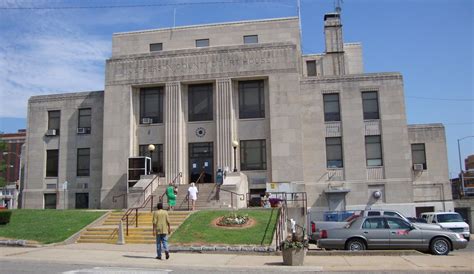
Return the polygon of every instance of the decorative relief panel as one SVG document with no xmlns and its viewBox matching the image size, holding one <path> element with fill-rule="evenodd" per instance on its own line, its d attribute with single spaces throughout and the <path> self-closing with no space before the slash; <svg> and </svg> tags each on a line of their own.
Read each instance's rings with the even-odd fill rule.
<svg viewBox="0 0 474 274">
<path fill-rule="evenodd" d="M 342 136 L 342 131 L 341 122 L 327 122 L 325 123 L 326 129 L 326 137 L 338 137 Z"/>
<path fill-rule="evenodd" d="M 367 167 L 367 179 L 370 180 L 384 179 L 384 168 L 382 167 Z"/>
<path fill-rule="evenodd" d="M 365 134 L 366 136 L 375 135 L 381 135 L 380 124 L 380 120 L 366 120 L 368 121 L 364 121 L 365 127 Z"/>
<path fill-rule="evenodd" d="M 177 54 L 163 55 L 155 55 L 125 58 L 111 59 L 107 61 L 106 84 L 122 84 L 145 83 L 148 81 L 166 81 L 177 80 L 187 76 L 192 78 L 197 76 L 208 75 L 213 75 L 213 79 L 225 76 L 229 74 L 245 74 L 245 72 L 268 71 L 296 71 L 297 65 L 296 46 L 289 44 L 287 45 L 270 45 L 263 47 L 244 49 L 243 48 L 223 50 L 209 50 L 204 52 L 196 51 L 191 52 L 184 50 L 182 55 Z"/>
</svg>

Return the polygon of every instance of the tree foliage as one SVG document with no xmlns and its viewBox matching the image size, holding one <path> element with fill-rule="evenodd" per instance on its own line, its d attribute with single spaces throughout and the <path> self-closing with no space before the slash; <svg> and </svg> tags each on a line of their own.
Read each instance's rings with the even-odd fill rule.
<svg viewBox="0 0 474 274">
<path fill-rule="evenodd" d="M 0 141 L 0 173 L 2 173 L 2 176 L 0 176 L 0 187 L 2 187 L 6 185 L 5 173 L 6 169 L 6 164 L 3 156 L 3 152 L 7 151 L 7 144 L 5 141 L 1 140 Z"/>
</svg>

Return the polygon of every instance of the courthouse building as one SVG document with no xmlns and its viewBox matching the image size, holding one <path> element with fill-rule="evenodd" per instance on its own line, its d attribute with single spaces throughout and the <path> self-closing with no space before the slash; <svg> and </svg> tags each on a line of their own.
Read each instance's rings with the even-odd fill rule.
<svg viewBox="0 0 474 274">
<path fill-rule="evenodd" d="M 449 185 L 447 157 L 444 127 L 440 124 L 420 125 L 407 125 L 402 75 L 398 73 L 364 73 L 361 43 L 343 43 L 341 17 L 337 12 L 324 15 L 324 53 L 302 55 L 299 21 L 296 17 L 202 25 L 119 33 L 113 35 L 112 54 L 106 65 L 105 90 L 31 97 L 28 105 L 27 174 L 23 201 L 26 208 L 62 207 L 73 208 L 115 208 L 114 197 L 128 193 L 127 177 L 129 157 L 148 155 L 148 144 L 155 144 L 155 151 L 151 154 L 153 170 L 168 182 L 182 172 L 181 184 L 189 184 L 204 170 L 204 182 L 214 183 L 216 170 L 221 168 L 231 174 L 235 168 L 251 193 L 286 191 L 305 191 L 308 196 L 308 206 L 314 211 L 361 209 L 369 206 L 397 209 L 411 215 L 418 211 L 452 209 L 451 189 Z M 63 202 L 61 195 L 68 197 Z"/>
</svg>

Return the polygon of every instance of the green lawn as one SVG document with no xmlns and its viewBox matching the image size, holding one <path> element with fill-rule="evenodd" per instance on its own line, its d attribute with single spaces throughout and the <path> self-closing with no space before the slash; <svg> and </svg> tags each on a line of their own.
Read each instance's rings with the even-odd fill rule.
<svg viewBox="0 0 474 274">
<path fill-rule="evenodd" d="M 200 244 L 236 244 L 259 245 L 267 245 L 271 244 L 276 225 L 278 214 L 278 209 L 263 209 L 259 210 L 239 210 L 238 213 L 247 214 L 256 221 L 256 225 L 248 228 L 236 229 L 229 229 L 218 227 L 214 227 L 211 223 L 216 218 L 230 213 L 230 211 L 200 211 L 193 214 L 186 220 L 170 238 L 170 243 L 180 243 L 189 244 L 193 243 Z"/>
<path fill-rule="evenodd" d="M 17 210 L 12 210 L 11 222 L 5 225 L 0 225 L 0 237 L 15 239 L 32 240 L 46 244 L 51 243 L 60 242 L 65 240 L 104 214 L 105 212 L 74 210 L 38 210 L 21 209 Z"/>
</svg>

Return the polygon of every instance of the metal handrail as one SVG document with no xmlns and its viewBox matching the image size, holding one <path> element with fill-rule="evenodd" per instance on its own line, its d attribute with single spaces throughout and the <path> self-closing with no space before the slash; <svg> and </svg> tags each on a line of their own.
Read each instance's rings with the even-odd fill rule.
<svg viewBox="0 0 474 274">
<path fill-rule="evenodd" d="M 231 206 L 233 209 L 233 197 L 234 195 L 239 197 L 239 195 L 240 197 L 241 195 L 240 200 L 243 201 L 246 199 L 246 194 L 242 194 L 231 191 L 224 189 L 221 188 L 219 191 L 224 191 L 230 193 L 231 193 Z"/>
<path fill-rule="evenodd" d="M 150 211 L 153 211 L 153 200 L 154 196 L 150 190 L 150 196 L 146 197 L 146 191 L 150 186 L 152 190 L 153 188 L 153 184 L 156 179 L 160 177 L 156 175 L 156 177 L 152 179 L 150 183 L 144 188 L 143 193 L 144 197 L 144 201 L 141 206 L 132 208 L 129 208 L 125 213 L 121 219 L 121 221 L 126 221 L 126 234 L 128 237 L 129 233 L 129 217 L 133 212 L 135 209 L 135 223 L 136 223 L 135 227 L 138 227 L 138 209 L 145 208 L 149 201 L 151 201 L 150 206 Z"/>
</svg>

